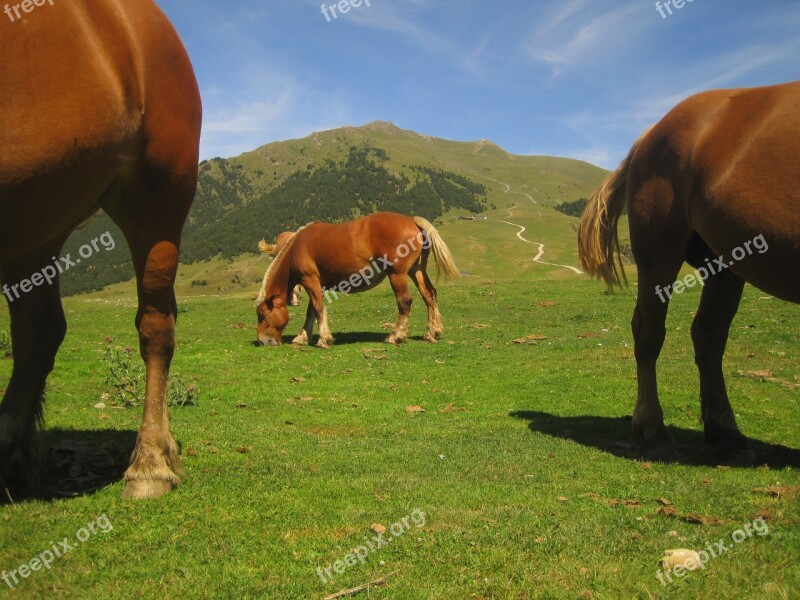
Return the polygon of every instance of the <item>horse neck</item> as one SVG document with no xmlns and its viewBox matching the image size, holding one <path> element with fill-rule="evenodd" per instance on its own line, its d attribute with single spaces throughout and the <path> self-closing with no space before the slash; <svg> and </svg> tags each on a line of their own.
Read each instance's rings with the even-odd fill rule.
<svg viewBox="0 0 800 600">
<path fill-rule="evenodd" d="M 266 297 L 273 296 L 278 296 L 286 299 L 288 296 L 292 249 L 294 242 L 293 238 L 273 260 L 276 261 L 269 271 L 265 285 L 265 293 Z"/>
</svg>

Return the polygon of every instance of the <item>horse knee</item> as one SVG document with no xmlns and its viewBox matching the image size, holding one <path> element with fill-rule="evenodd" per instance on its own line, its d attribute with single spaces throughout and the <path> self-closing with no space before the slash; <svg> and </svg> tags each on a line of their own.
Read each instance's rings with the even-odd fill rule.
<svg viewBox="0 0 800 600">
<path fill-rule="evenodd" d="M 409 313 L 413 302 L 413 298 L 409 295 L 399 298 L 397 302 L 399 311 L 399 312 L 404 315 Z"/>
</svg>

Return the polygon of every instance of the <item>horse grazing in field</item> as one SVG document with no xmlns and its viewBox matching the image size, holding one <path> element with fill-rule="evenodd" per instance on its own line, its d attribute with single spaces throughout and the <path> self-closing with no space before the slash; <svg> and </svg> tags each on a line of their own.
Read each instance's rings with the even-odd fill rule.
<svg viewBox="0 0 800 600">
<path fill-rule="evenodd" d="M 656 363 L 665 338 L 665 319 L 671 295 L 699 282 L 705 285 L 691 331 L 700 379 L 701 411 L 705 435 L 721 460 L 749 463 L 755 458 L 738 427 L 727 394 L 721 365 L 730 326 L 738 308 L 745 281 L 776 297 L 800 303 L 800 81 L 771 87 L 703 92 L 682 102 L 634 143 L 625 161 L 595 190 L 581 218 L 578 237 L 581 261 L 586 271 L 604 280 L 610 288 L 621 283 L 617 221 L 627 204 L 631 248 L 638 271 L 638 296 L 632 321 L 639 395 L 633 415 L 634 431 L 645 456 L 660 459 L 678 458 L 665 426 L 656 384 Z M 697 270 L 681 282 L 674 281 L 684 261 Z"/>
<path fill-rule="evenodd" d="M 0 488 L 22 486 L 34 481 L 37 458 L 36 429 L 42 422 L 45 383 L 67 328 L 60 297 L 56 259 L 69 233 L 100 208 L 121 228 L 130 246 L 136 275 L 139 305 L 136 317 L 141 355 L 146 365 L 146 392 L 141 426 L 125 479 L 124 497 L 158 497 L 178 484 L 179 451 L 170 431 L 165 399 L 168 372 L 175 345 L 176 302 L 173 290 L 182 228 L 195 194 L 202 106 L 196 81 L 187 53 L 171 24 L 152 0 L 82 0 L 54 3 L 2 25 L 5 48 L 20 49 L 0 62 L 0 278 L 10 311 L 14 364 L 0 410 Z"/>
<path fill-rule="evenodd" d="M 258 244 L 258 247 L 261 252 L 267 254 L 274 259 L 289 239 L 295 232 L 290 231 L 284 231 L 278 235 L 275 244 L 267 244 L 263 238 Z M 298 306 L 300 302 L 301 285 L 296 285 L 292 290 L 290 301 L 290 306 Z"/>
<path fill-rule="evenodd" d="M 460 275 L 449 250 L 432 224 L 420 217 L 411 217 L 389 212 L 382 212 L 340 224 L 313 223 L 300 229 L 288 239 L 265 274 L 261 291 L 256 302 L 257 318 L 257 344 L 275 346 L 281 343 L 282 332 L 288 322 L 287 299 L 288 291 L 298 283 L 308 292 L 309 298 L 306 320 L 302 330 L 292 341 L 296 344 L 309 344 L 312 338 L 314 320 L 319 322 L 318 347 L 329 348 L 333 341 L 328 322 L 325 304 L 337 299 L 340 293 L 360 292 L 373 288 L 387 276 L 395 294 L 399 313 L 397 321 L 386 342 L 396 344 L 405 341 L 408 335 L 410 309 L 412 302 L 406 277 L 410 277 L 417 287 L 428 309 L 426 341 L 436 342 L 444 332 L 437 301 L 437 293 L 427 274 L 427 260 L 432 251 L 438 269 L 448 278 L 455 279 Z"/>
</svg>

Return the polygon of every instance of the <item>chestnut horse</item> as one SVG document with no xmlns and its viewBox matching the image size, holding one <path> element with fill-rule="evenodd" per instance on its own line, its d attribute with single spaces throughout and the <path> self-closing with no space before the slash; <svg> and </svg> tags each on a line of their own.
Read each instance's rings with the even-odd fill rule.
<svg viewBox="0 0 800 600">
<path fill-rule="evenodd" d="M 258 247 L 261 252 L 268 254 L 274 259 L 286 243 L 295 232 L 290 231 L 284 231 L 278 235 L 275 244 L 267 244 L 263 238 L 258 244 Z M 290 301 L 290 306 L 298 306 L 300 302 L 301 285 L 296 285 L 292 290 Z"/>
<path fill-rule="evenodd" d="M 405 341 L 408 335 L 409 317 L 412 299 L 408 289 L 407 277 L 412 278 L 429 310 L 425 341 L 436 342 L 444 332 L 437 302 L 437 293 L 426 272 L 429 253 L 433 254 L 438 269 L 448 278 L 455 279 L 460 275 L 449 250 L 432 224 L 420 217 L 410 217 L 394 213 L 382 212 L 339 224 L 313 223 L 300 229 L 289 238 L 266 272 L 256 306 L 258 320 L 257 344 L 275 346 L 281 343 L 282 332 L 288 322 L 287 300 L 288 290 L 300 283 L 310 297 L 303 331 L 292 342 L 296 344 L 308 344 L 311 340 L 315 319 L 319 322 L 318 347 L 329 348 L 333 340 L 328 324 L 325 304 L 339 298 L 339 294 L 365 291 L 374 287 L 387 276 L 395 294 L 399 313 L 397 321 L 386 342 L 396 344 Z"/>
<path fill-rule="evenodd" d="M 755 458 L 738 428 L 725 387 L 722 362 L 730 325 L 738 308 L 745 281 L 774 296 L 790 302 L 800 302 L 800 81 L 771 87 L 704 92 L 682 102 L 635 142 L 627 157 L 592 195 L 579 223 L 579 255 L 586 271 L 606 281 L 609 288 L 620 282 L 617 222 L 627 204 L 632 253 L 638 270 L 638 296 L 632 321 L 639 395 L 633 415 L 634 432 L 646 457 L 677 459 L 671 438 L 665 427 L 656 385 L 656 363 L 665 338 L 665 320 L 671 294 L 683 290 L 675 279 L 685 261 L 697 269 L 685 285 L 705 284 L 691 331 L 700 379 L 701 413 L 706 437 L 720 460 L 750 463 Z"/>
<path fill-rule="evenodd" d="M 121 228 L 130 246 L 136 275 L 139 308 L 136 317 L 141 355 L 146 365 L 146 390 L 142 421 L 125 480 L 124 497 L 156 497 L 178 485 L 178 448 L 170 431 L 165 399 L 168 372 L 175 345 L 176 302 L 173 290 L 182 228 L 196 189 L 201 111 L 199 91 L 190 61 L 172 25 L 152 0 L 73 0 L 53 3 L 2 25 L 3 44 L 11 51 L 0 63 L 0 276 L 9 306 L 14 364 L 0 409 L 0 486 L 26 484 L 34 480 L 37 457 L 36 428 L 42 424 L 44 385 L 67 329 L 54 264 L 69 233 L 100 208 Z"/>
</svg>

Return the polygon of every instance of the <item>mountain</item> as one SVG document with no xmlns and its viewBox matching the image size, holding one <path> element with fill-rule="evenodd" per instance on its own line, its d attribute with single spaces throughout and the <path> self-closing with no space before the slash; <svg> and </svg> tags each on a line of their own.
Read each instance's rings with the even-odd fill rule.
<svg viewBox="0 0 800 600">
<path fill-rule="evenodd" d="M 479 214 L 506 202 L 512 185 L 545 207 L 587 196 L 607 172 L 583 161 L 543 156 L 512 155 L 490 141 L 460 142 L 435 138 L 399 128 L 388 122 L 376 122 L 360 127 L 347 127 L 312 134 L 302 139 L 271 143 L 236 157 L 210 159 L 200 163 L 197 195 L 185 227 L 181 255 L 182 263 L 192 263 L 218 257 L 228 260 L 246 253 L 257 253 L 256 244 L 261 238 L 274 239 L 279 232 L 298 227 L 314 220 L 339 221 L 382 210 L 421 215 L 433 221 L 447 215 Z M 96 253 L 84 268 L 69 272 L 61 284 L 64 295 L 96 289 L 134 276 L 124 238 L 106 215 L 94 216 L 67 240 L 66 253 L 109 230 L 117 243 L 113 251 Z"/>
</svg>

